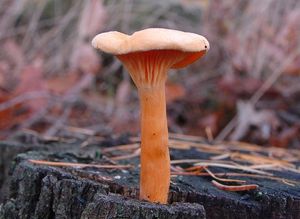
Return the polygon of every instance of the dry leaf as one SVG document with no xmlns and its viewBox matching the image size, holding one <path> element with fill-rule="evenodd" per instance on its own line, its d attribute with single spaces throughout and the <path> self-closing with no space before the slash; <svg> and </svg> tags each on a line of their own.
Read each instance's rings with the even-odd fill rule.
<svg viewBox="0 0 300 219">
<path fill-rule="evenodd" d="M 49 89 L 51 92 L 56 94 L 61 95 L 68 91 L 79 79 L 79 75 L 74 72 L 69 72 L 62 75 L 56 76 L 58 77 L 52 78 L 47 80 L 47 85 Z"/>
<path fill-rule="evenodd" d="M 21 71 L 20 76 L 20 81 L 15 91 L 14 92 L 13 96 L 16 96 L 24 94 L 28 92 L 46 92 L 48 91 L 48 87 L 46 82 L 44 78 L 43 77 L 42 68 L 42 64 L 41 60 L 37 59 L 30 65 L 25 66 Z M 44 98 L 34 98 L 34 99 L 26 101 L 26 105 L 29 106 L 32 113 L 37 111 L 44 107 L 47 100 Z"/>
<path fill-rule="evenodd" d="M 1 130 L 8 130 L 22 122 L 22 121 L 28 117 L 28 112 L 25 108 L 24 110 L 24 105 L 23 103 L 19 103 L 8 108 L 0 110 L 0 139 L 5 138 L 6 133 L 4 131 L 2 134 Z M 6 104 L 14 96 L 12 96 L 8 93 L 0 90 L 0 105 Z"/>
</svg>

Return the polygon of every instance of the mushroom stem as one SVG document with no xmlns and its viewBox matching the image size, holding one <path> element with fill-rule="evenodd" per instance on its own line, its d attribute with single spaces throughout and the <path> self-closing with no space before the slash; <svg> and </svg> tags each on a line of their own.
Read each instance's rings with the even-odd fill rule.
<svg viewBox="0 0 300 219">
<path fill-rule="evenodd" d="M 167 203 L 170 180 L 170 161 L 168 145 L 168 131 L 166 113 L 165 88 L 165 83 L 154 86 L 146 87 L 139 87 L 139 93 L 141 109 L 141 164 L 140 187 L 140 199 L 144 200 L 148 200 L 152 202 L 158 202 L 163 204 Z"/>
<path fill-rule="evenodd" d="M 105 52 L 113 54 L 117 56 L 126 68 L 139 91 L 141 110 L 141 147 L 140 198 L 152 202 L 167 203 L 170 180 L 170 160 L 168 146 L 168 131 L 166 114 L 165 91 L 165 84 L 168 70 L 182 68 L 194 62 L 205 54 L 209 48 L 209 44 L 206 38 L 197 34 L 161 28 L 148 28 L 129 35 L 114 31 L 98 34 L 92 41 L 93 46 Z"/>
</svg>

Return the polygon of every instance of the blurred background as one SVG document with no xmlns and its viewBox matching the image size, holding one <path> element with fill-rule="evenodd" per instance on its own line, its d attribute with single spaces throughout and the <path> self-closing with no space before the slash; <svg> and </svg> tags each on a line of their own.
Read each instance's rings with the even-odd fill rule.
<svg viewBox="0 0 300 219">
<path fill-rule="evenodd" d="M 170 72 L 166 89 L 168 118 L 170 132 L 202 136 L 210 140 L 240 140 L 263 145 L 300 148 L 300 1 L 296 0 L 228 0 L 224 1 L 216 0 L 80 0 L 0 0 L 0 138 L 4 139 L 21 130 L 31 130 L 47 136 L 57 136 L 79 128 L 86 131 L 104 135 L 127 133 L 135 135 L 139 134 L 139 105 L 137 92 L 128 74 L 117 59 L 110 55 L 101 53 L 91 47 L 91 39 L 100 32 L 115 30 L 129 34 L 141 29 L 151 27 L 162 27 L 198 33 L 206 37 L 210 41 L 211 49 L 204 58 L 185 69 Z"/>
</svg>

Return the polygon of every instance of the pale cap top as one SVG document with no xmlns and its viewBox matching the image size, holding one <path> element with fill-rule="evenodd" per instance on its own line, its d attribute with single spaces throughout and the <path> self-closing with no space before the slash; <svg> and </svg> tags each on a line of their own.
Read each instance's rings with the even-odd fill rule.
<svg viewBox="0 0 300 219">
<path fill-rule="evenodd" d="M 150 28 L 135 32 L 131 35 L 124 34 L 116 31 L 112 31 L 103 33 L 96 35 L 92 41 L 92 45 L 96 48 L 108 53 L 116 55 L 128 54 L 129 53 L 145 51 L 154 50 L 177 50 L 185 52 L 205 52 L 209 50 L 209 43 L 206 38 L 200 35 L 193 33 L 186 32 L 175 30 L 160 28 Z"/>
</svg>

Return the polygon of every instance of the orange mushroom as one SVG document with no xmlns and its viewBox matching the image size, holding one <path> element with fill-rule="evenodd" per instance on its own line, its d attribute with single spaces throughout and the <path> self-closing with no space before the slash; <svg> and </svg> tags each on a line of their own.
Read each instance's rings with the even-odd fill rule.
<svg viewBox="0 0 300 219">
<path fill-rule="evenodd" d="M 115 31 L 98 34 L 92 41 L 92 45 L 96 48 L 108 53 L 115 54 L 123 64 L 130 74 L 138 90 L 140 100 L 141 116 L 141 161 L 140 184 L 140 199 L 167 204 L 170 181 L 170 159 L 168 145 L 168 132 L 166 112 L 165 89 L 165 85 L 168 69 L 173 68 L 182 68 L 192 63 L 203 56 L 209 50 L 209 44 L 205 37 L 196 34 L 167 29 L 157 28 L 150 28 L 128 35 Z"/>
</svg>

